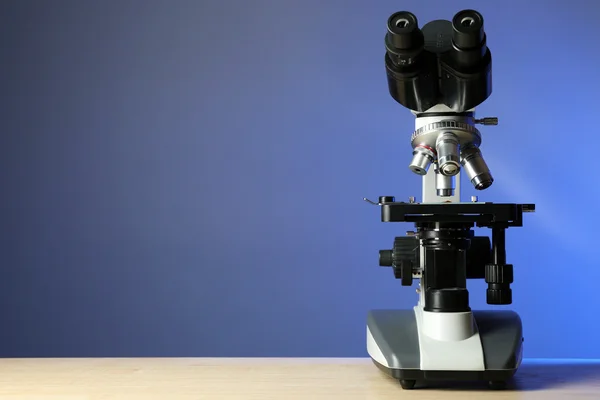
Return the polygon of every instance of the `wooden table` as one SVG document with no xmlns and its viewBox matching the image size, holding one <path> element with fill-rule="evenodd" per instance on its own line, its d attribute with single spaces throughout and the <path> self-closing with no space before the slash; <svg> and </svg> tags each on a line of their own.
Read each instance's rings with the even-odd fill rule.
<svg viewBox="0 0 600 400">
<path fill-rule="evenodd" d="M 546 400 L 579 398 L 600 399 L 600 362 L 568 361 L 525 361 L 510 388 L 502 391 L 492 391 L 481 385 L 475 384 L 465 386 L 441 385 L 426 389 L 402 390 L 397 381 L 389 378 L 372 365 L 369 359 L 202 359 L 185 358 L 179 359 L 0 359 L 0 400 L 32 399 L 73 400 L 151 399 L 174 400 L 286 399 L 307 399 L 311 400 L 330 399 L 350 400 L 409 399 L 542 399 Z"/>
</svg>

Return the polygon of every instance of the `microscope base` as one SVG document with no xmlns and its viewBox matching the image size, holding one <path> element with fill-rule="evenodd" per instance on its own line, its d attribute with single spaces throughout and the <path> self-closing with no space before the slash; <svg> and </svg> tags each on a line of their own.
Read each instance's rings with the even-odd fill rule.
<svg viewBox="0 0 600 400">
<path fill-rule="evenodd" d="M 367 327 L 367 346 L 369 354 L 375 365 L 388 375 L 399 380 L 403 389 L 412 389 L 416 382 L 437 381 L 488 381 L 492 388 L 501 388 L 505 382 L 513 377 L 520 365 L 522 357 L 522 325 L 519 315 L 512 311 L 473 311 L 473 316 L 477 326 L 485 366 L 477 370 L 421 369 L 421 352 L 415 310 L 373 310 L 368 314 Z M 449 348 L 454 342 L 445 342 Z M 445 357 L 441 352 L 435 356 Z"/>
</svg>

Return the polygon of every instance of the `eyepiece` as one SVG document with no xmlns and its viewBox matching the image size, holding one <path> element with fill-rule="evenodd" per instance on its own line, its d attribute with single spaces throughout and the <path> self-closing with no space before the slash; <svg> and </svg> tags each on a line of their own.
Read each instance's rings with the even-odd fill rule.
<svg viewBox="0 0 600 400">
<path fill-rule="evenodd" d="M 452 20 L 453 32 L 453 44 L 460 49 L 465 50 L 479 47 L 484 40 L 485 35 L 484 30 L 484 24 L 483 17 L 479 12 L 472 10 L 464 10 L 457 13 Z"/>
<path fill-rule="evenodd" d="M 476 190 L 484 190 L 491 186 L 494 180 L 488 167 L 483 157 L 479 148 L 474 146 L 470 146 L 463 149 L 461 153 L 461 163 L 469 178 Z"/>
<path fill-rule="evenodd" d="M 449 176 L 454 176 L 458 174 L 460 170 L 460 164 L 459 149 L 460 147 L 458 139 L 453 133 L 446 132 L 439 135 L 436 141 L 436 147 L 438 158 L 438 163 L 439 171 L 442 175 Z"/>
<path fill-rule="evenodd" d="M 388 20 L 387 27 L 387 32 L 385 40 L 387 53 L 393 63 L 397 66 L 408 66 L 417 62 L 418 57 L 422 51 L 424 46 L 424 37 L 422 32 L 419 28 L 417 19 L 415 15 L 410 12 L 402 11 L 392 14 Z"/>
<path fill-rule="evenodd" d="M 393 14 L 387 19 L 387 30 L 385 36 L 385 63 L 389 92 L 393 99 L 404 107 L 417 112 L 423 112 L 439 103 L 439 93 L 438 80 L 434 77 L 438 69 L 437 60 L 433 55 L 425 50 L 425 38 L 415 15 L 407 11 L 401 11 Z"/>
<path fill-rule="evenodd" d="M 419 175 L 426 175 L 429 168 L 431 164 L 435 159 L 436 155 L 435 150 L 428 146 L 424 145 L 419 145 L 414 148 L 413 153 L 413 158 L 409 166 L 412 172 Z"/>
<path fill-rule="evenodd" d="M 393 14 L 389 17 L 387 25 L 388 32 L 387 37 L 390 44 L 397 49 L 401 50 L 405 50 L 422 47 L 424 44 L 423 34 L 419 28 L 417 19 L 415 15 L 409 12 L 401 11 Z"/>
</svg>

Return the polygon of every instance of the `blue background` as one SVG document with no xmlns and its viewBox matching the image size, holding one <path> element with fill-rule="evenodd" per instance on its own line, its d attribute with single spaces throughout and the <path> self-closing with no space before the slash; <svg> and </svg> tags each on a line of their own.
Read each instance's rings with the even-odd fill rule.
<svg viewBox="0 0 600 400">
<path fill-rule="evenodd" d="M 526 215 L 525 227 L 507 231 L 508 260 L 515 265 L 514 305 L 525 323 L 526 357 L 600 357 L 597 311 L 600 307 L 596 203 L 600 189 L 593 174 L 600 142 L 597 125 L 599 7 L 593 1 L 315 1 L 132 1 L 15 1 L 0 2 L 0 140 L 0 241 L 0 356 L 365 356 L 365 315 L 370 308 L 409 308 L 417 301 L 414 288 L 402 288 L 389 270 L 377 267 L 378 250 L 390 247 L 394 237 L 412 228 L 407 224 L 381 224 L 379 210 L 361 200 L 382 195 L 420 196 L 421 180 L 407 169 L 414 118 L 388 95 L 383 62 L 385 23 L 391 13 L 404 9 L 415 12 L 421 24 L 434 19 L 447 19 L 463 8 L 477 8 L 485 17 L 488 42 L 494 56 L 493 95 L 478 110 L 478 116 L 499 116 L 500 126 L 483 128 L 483 152 L 497 181 L 479 199 L 498 202 L 536 202 L 538 212 Z M 484 282 L 469 282 L 473 308 L 486 309 Z M 466 183 L 465 198 L 475 193 Z"/>
</svg>

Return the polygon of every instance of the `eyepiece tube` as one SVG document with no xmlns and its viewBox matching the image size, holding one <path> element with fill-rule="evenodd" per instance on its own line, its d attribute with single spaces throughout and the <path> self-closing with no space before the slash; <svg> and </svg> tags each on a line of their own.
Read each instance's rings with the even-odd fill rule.
<svg viewBox="0 0 600 400">
<path fill-rule="evenodd" d="M 397 12 L 390 16 L 387 23 L 386 46 L 388 55 L 394 64 L 398 66 L 407 66 L 415 63 L 424 46 L 424 36 L 418 25 L 418 21 L 415 15 L 409 12 L 402 11 Z"/>
<path fill-rule="evenodd" d="M 438 158 L 439 171 L 442 175 L 449 176 L 454 176 L 458 174 L 460 170 L 460 157 L 459 155 L 460 147 L 458 139 L 453 133 L 446 132 L 439 135 L 436 141 L 436 147 Z"/>
<path fill-rule="evenodd" d="M 436 155 L 435 150 L 425 145 L 419 145 L 414 148 L 413 153 L 413 158 L 409 166 L 412 172 L 419 175 L 426 175 L 429 168 L 431 164 L 435 159 Z"/>
<path fill-rule="evenodd" d="M 463 10 L 455 15 L 452 21 L 453 33 L 453 37 L 452 37 L 454 45 L 460 49 L 470 49 L 478 47 L 482 44 L 485 36 L 484 27 L 484 23 L 482 15 L 478 12 L 473 10 Z"/>
<path fill-rule="evenodd" d="M 461 155 L 461 163 L 471 182 L 476 190 L 484 190 L 491 186 L 494 180 L 488 167 L 482 156 L 480 149 L 474 146 L 472 146 L 463 149 Z"/>
<path fill-rule="evenodd" d="M 450 197 L 454 195 L 455 183 L 455 176 L 447 176 L 437 172 L 436 175 L 436 190 L 437 196 L 444 197 Z"/>
</svg>

